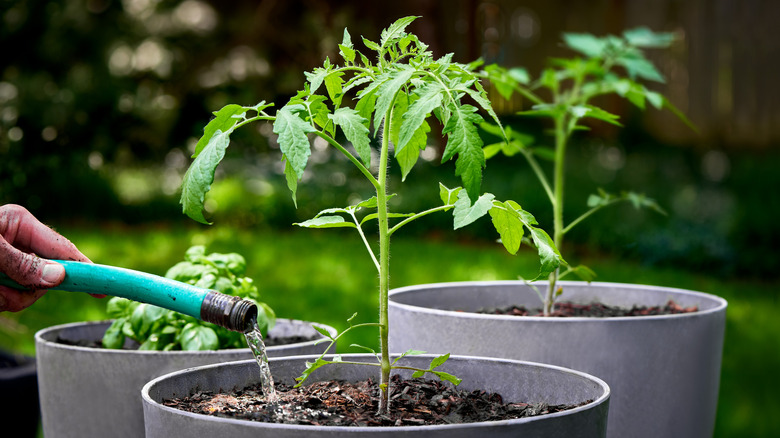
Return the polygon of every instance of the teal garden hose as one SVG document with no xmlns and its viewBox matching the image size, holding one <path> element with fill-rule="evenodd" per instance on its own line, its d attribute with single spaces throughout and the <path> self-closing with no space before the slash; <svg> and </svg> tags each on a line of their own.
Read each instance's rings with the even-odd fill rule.
<svg viewBox="0 0 780 438">
<path fill-rule="evenodd" d="M 172 310 L 224 327 L 230 330 L 242 332 L 246 331 L 257 315 L 258 310 L 255 304 L 248 300 L 214 291 L 197 287 L 181 282 L 163 277 L 138 271 L 112 266 L 71 261 L 53 260 L 65 267 L 66 275 L 62 283 L 53 289 L 66 291 L 117 296 L 140 302 L 146 303 Z M 4 275 L 0 273 L 0 284 L 18 289 L 26 289 Z"/>
</svg>

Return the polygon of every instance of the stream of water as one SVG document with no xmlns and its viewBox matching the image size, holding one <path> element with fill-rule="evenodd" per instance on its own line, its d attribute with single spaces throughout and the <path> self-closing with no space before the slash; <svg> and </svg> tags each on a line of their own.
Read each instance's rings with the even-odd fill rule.
<svg viewBox="0 0 780 438">
<path fill-rule="evenodd" d="M 275 388 L 269 365 L 266 351 L 266 347 L 263 341 L 263 336 L 254 319 L 244 333 L 247 343 L 253 354 L 260 369 L 260 381 L 263 392 L 265 394 L 267 401 L 272 402 L 277 401 L 278 397 Z"/>
</svg>

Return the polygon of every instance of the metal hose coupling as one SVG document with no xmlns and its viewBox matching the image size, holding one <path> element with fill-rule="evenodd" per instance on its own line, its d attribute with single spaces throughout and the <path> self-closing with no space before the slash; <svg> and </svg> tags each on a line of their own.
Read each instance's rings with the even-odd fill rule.
<svg viewBox="0 0 780 438">
<path fill-rule="evenodd" d="M 204 298 L 201 305 L 201 320 L 208 322 L 213 323 L 232 331 L 243 332 L 247 331 L 257 316 L 258 312 L 257 306 L 252 302 L 238 297 L 225 294 L 215 291 L 211 291 Z"/>
</svg>

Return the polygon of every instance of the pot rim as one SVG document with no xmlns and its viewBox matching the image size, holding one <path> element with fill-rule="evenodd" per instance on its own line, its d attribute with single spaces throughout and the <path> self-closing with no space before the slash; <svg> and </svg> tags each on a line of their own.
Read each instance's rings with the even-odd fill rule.
<svg viewBox="0 0 780 438">
<path fill-rule="evenodd" d="M 415 426 L 322 426 L 256 422 L 245 420 L 212 416 L 185 411 L 163 405 L 152 399 L 149 393 L 153 386 L 166 379 L 222 366 L 239 366 L 250 363 L 256 364 L 255 359 L 233 361 L 200 366 L 177 371 L 159 376 L 146 383 L 142 389 L 141 394 L 144 404 L 150 404 L 169 413 L 177 413 L 186 417 L 196 419 L 210 419 L 210 421 L 223 422 L 230 424 L 245 425 L 255 423 L 271 429 L 295 429 L 308 430 L 325 429 L 332 432 L 349 433 L 396 430 L 403 431 L 422 431 L 443 430 L 463 428 L 478 428 L 520 424 L 574 414 L 594 408 L 608 401 L 611 394 L 611 390 L 607 383 L 596 376 L 572 369 L 554 365 L 518 360 L 498 358 L 462 355 L 451 355 L 448 360 L 471 360 L 510 363 L 515 365 L 520 364 L 538 368 L 545 368 L 578 376 L 594 383 L 603 391 L 601 395 L 590 403 L 560 412 L 516 419 L 456 424 Z M 269 363 L 286 360 L 315 360 L 319 355 L 299 355 L 297 356 L 275 357 L 269 358 Z M 373 354 L 367 353 L 340 354 L 344 359 L 359 358 L 374 358 Z M 434 354 L 414 355 L 415 358 L 434 358 L 438 356 Z M 391 357 L 397 357 L 398 353 L 392 353 Z M 332 353 L 324 357 L 334 357 Z"/>
<path fill-rule="evenodd" d="M 168 351 L 111 349 L 63 344 L 43 338 L 44 336 L 73 327 L 77 327 L 97 325 L 108 325 L 114 320 L 102 320 L 98 321 L 85 321 L 61 324 L 44 328 L 35 333 L 35 344 L 44 344 L 49 348 L 89 352 L 99 351 L 103 354 L 115 354 L 119 355 L 126 354 L 158 355 L 162 354 L 169 355 L 189 355 L 193 354 L 206 355 L 222 355 L 228 353 L 240 353 L 251 354 L 250 348 L 239 348 L 212 350 L 176 350 Z M 267 347 L 268 352 L 279 351 L 294 347 L 312 346 L 326 338 L 319 333 L 315 334 L 321 337 L 314 340 L 281 345 L 276 345 Z M 284 321 L 308 323 L 325 329 L 333 336 L 337 335 L 337 330 L 330 326 L 320 323 L 282 318 L 277 318 L 277 323 Z"/>
<path fill-rule="evenodd" d="M 622 288 L 637 290 L 643 289 L 650 293 L 659 293 L 685 295 L 717 303 L 713 308 L 686 313 L 659 315 L 650 315 L 607 317 L 575 317 L 555 318 L 540 316 L 525 316 L 485 314 L 471 312 L 439 309 L 397 302 L 393 298 L 425 289 L 442 289 L 455 287 L 510 286 L 533 284 L 548 284 L 544 282 L 528 282 L 520 280 L 496 280 L 494 281 L 469 281 L 420 284 L 394 288 L 389 291 L 389 306 L 416 312 L 476 319 L 519 320 L 548 323 L 618 322 L 692 318 L 703 317 L 717 313 L 724 312 L 728 304 L 726 300 L 713 294 L 672 287 L 638 284 L 607 282 L 591 282 L 564 280 L 557 283 L 563 286 L 576 286 Z"/>
</svg>

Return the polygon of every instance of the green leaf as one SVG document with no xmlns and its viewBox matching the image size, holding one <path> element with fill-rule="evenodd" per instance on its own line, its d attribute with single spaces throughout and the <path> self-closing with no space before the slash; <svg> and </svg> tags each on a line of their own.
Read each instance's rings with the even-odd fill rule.
<svg viewBox="0 0 780 438">
<path fill-rule="evenodd" d="M 317 67 L 311 72 L 304 72 L 304 74 L 310 84 L 310 93 L 314 94 L 322 84 L 324 82 L 325 78 L 330 72 L 330 70 L 322 67 Z"/>
<path fill-rule="evenodd" d="M 418 132 L 425 120 L 433 110 L 441 105 L 442 99 L 442 86 L 438 83 L 433 82 L 427 84 L 418 91 L 418 99 L 411 104 L 403 115 L 403 122 L 401 125 L 398 142 L 395 147 L 395 152 L 396 156 L 402 151 L 407 144 Z"/>
<path fill-rule="evenodd" d="M 397 20 L 386 29 L 382 31 L 381 36 L 381 45 L 384 47 L 388 42 L 393 40 L 404 36 L 406 27 L 418 18 L 418 16 L 407 16 Z"/>
<path fill-rule="evenodd" d="M 623 34 L 629 44 L 637 47 L 648 48 L 665 48 L 670 46 L 673 42 L 675 38 L 673 33 L 663 32 L 654 32 L 647 27 L 643 26 L 624 31 Z"/>
<path fill-rule="evenodd" d="M 503 203 L 495 200 L 492 207 L 489 211 L 493 224 L 500 236 L 502 243 L 507 251 L 511 254 L 516 254 L 521 245 L 524 234 L 523 223 L 515 208 L 507 203 Z"/>
<path fill-rule="evenodd" d="M 433 370 L 433 369 L 437 368 L 443 364 L 449 359 L 450 355 L 449 353 L 438 356 L 431 361 L 429 368 L 429 370 Z"/>
<path fill-rule="evenodd" d="M 321 216 L 316 218 L 310 219 L 301 223 L 295 223 L 294 225 L 307 228 L 355 228 L 355 224 L 351 222 L 346 222 L 342 216 Z"/>
<path fill-rule="evenodd" d="M 120 349 L 123 347 L 125 340 L 125 336 L 122 331 L 122 328 L 126 321 L 126 318 L 116 318 L 103 335 L 102 344 L 104 348 L 113 349 Z"/>
<path fill-rule="evenodd" d="M 219 346 L 218 336 L 212 328 L 193 323 L 189 323 L 183 328 L 178 338 L 183 350 L 189 351 L 216 350 Z"/>
<path fill-rule="evenodd" d="M 293 168 L 290 164 L 289 160 L 284 156 L 284 169 L 285 179 L 289 190 L 290 190 L 295 207 L 297 208 L 297 200 L 296 196 L 297 192 L 297 186 L 298 176 Z"/>
<path fill-rule="evenodd" d="M 215 118 L 208 123 L 204 129 L 204 133 L 196 145 L 193 157 L 197 157 L 212 139 L 217 131 L 226 132 L 231 131 L 248 109 L 239 105 L 233 104 L 225 106 L 218 111 L 214 112 Z"/>
<path fill-rule="evenodd" d="M 229 138 L 230 132 L 224 132 L 217 129 L 204 148 L 200 152 L 185 173 L 182 182 L 182 192 L 180 200 L 184 213 L 192 219 L 205 224 L 209 223 L 203 215 L 203 211 L 206 193 L 210 190 L 216 168 L 224 157 L 225 151 L 229 144 Z"/>
<path fill-rule="evenodd" d="M 345 27 L 342 43 L 339 46 L 341 56 L 343 57 L 346 62 L 350 63 L 354 62 L 355 57 L 355 53 L 351 39 L 350 35 Z"/>
<path fill-rule="evenodd" d="M 559 267 L 566 264 L 559 251 L 550 237 L 545 231 L 539 228 L 529 227 L 532 239 L 537 248 L 541 263 L 540 272 L 536 279 L 540 279 L 545 278 Z"/>
<path fill-rule="evenodd" d="M 402 65 L 400 70 L 392 72 L 389 79 L 380 85 L 377 92 L 378 96 L 376 103 L 374 122 L 375 135 L 377 133 L 386 114 L 395 100 L 395 96 L 399 91 L 415 73 L 414 69 L 408 66 Z"/>
<path fill-rule="evenodd" d="M 463 381 L 459 378 L 451 374 L 445 372 L 439 371 L 430 371 L 435 375 L 441 380 L 448 381 L 452 383 L 457 386 L 458 385 Z"/>
<path fill-rule="evenodd" d="M 461 187 L 453 188 L 455 189 L 450 189 L 443 185 L 444 184 L 439 183 L 440 191 L 440 197 L 444 205 L 454 205 L 458 201 L 459 197 L 459 193 L 462 189 Z"/>
<path fill-rule="evenodd" d="M 666 83 L 664 78 L 651 62 L 643 57 L 621 57 L 616 60 L 616 63 L 623 66 L 626 70 L 628 74 L 632 79 L 638 77 L 657 82 Z"/>
<path fill-rule="evenodd" d="M 578 276 L 581 280 L 589 282 L 593 281 L 597 276 L 595 272 L 586 266 L 582 265 L 579 265 L 571 269 L 571 272 Z"/>
<path fill-rule="evenodd" d="M 341 104 L 342 99 L 343 95 L 343 90 L 342 86 L 343 82 L 342 75 L 343 77 L 343 72 L 332 72 L 326 76 L 324 80 L 328 94 L 335 107 L 338 108 Z"/>
<path fill-rule="evenodd" d="M 453 214 L 454 218 L 454 229 L 461 228 L 472 223 L 486 214 L 492 208 L 493 204 L 494 194 L 486 193 L 480 196 L 472 206 L 468 195 L 465 191 L 458 192 L 458 199 L 454 206 Z"/>
<path fill-rule="evenodd" d="M 120 297 L 112 297 L 108 302 L 106 308 L 107 315 L 111 318 L 119 318 L 130 314 L 134 306 L 134 302 L 128 299 Z"/>
<path fill-rule="evenodd" d="M 456 169 L 455 174 L 461 177 L 464 186 L 470 197 L 476 198 L 479 193 L 482 176 L 482 169 L 485 165 L 485 157 L 482 148 L 483 143 L 478 133 L 477 126 L 484 121 L 476 112 L 476 108 L 470 105 L 452 107 L 452 113 L 441 133 L 448 135 L 448 139 L 441 162 L 446 162 L 457 154 Z"/>
<path fill-rule="evenodd" d="M 591 105 L 584 105 L 582 106 L 576 106 L 571 108 L 572 113 L 577 117 L 588 117 L 598 119 L 617 126 L 622 126 L 622 124 L 618 122 L 619 116 L 608 112 L 598 107 Z"/>
<path fill-rule="evenodd" d="M 362 40 L 365 46 L 371 50 L 373 50 L 379 52 L 380 50 L 380 46 L 376 43 L 363 37 L 362 36 Z"/>
<path fill-rule="evenodd" d="M 341 127 L 348 141 L 352 143 L 361 159 L 367 166 L 370 166 L 371 154 L 370 146 L 369 131 L 366 125 L 367 120 L 359 115 L 357 111 L 350 108 L 338 108 L 333 114 L 329 116 L 335 124 Z"/>
<path fill-rule="evenodd" d="M 300 376 L 296 378 L 297 383 L 294 387 L 296 388 L 301 386 L 310 375 L 315 371 L 321 367 L 333 363 L 322 358 L 318 358 L 313 362 L 306 362 L 306 368 Z"/>
<path fill-rule="evenodd" d="M 428 134 L 431 129 L 429 125 L 426 121 L 424 121 L 411 137 L 406 145 L 400 153 L 396 151 L 396 160 L 399 164 L 402 176 L 402 181 L 404 181 L 418 160 L 420 155 L 420 151 L 426 149 Z"/>
<path fill-rule="evenodd" d="M 563 35 L 564 43 L 571 49 L 581 53 L 589 57 L 601 57 L 607 45 L 606 41 L 593 35 L 585 33 L 564 33 Z"/>
<path fill-rule="evenodd" d="M 307 123 L 285 106 L 277 112 L 276 120 L 273 125 L 273 132 L 279 136 L 278 140 L 281 150 L 298 179 L 302 178 L 309 157 L 311 152 L 307 134 L 315 131 L 314 127 Z"/>
</svg>

